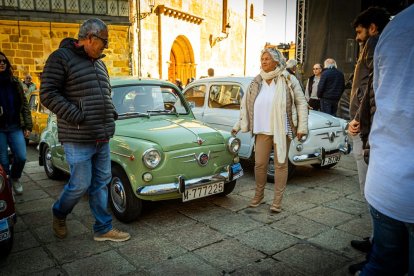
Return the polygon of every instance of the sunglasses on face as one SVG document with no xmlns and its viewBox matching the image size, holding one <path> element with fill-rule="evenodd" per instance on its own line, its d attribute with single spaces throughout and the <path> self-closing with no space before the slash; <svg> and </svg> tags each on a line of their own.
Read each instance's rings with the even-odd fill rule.
<svg viewBox="0 0 414 276">
<path fill-rule="evenodd" d="M 106 47 L 108 44 L 108 39 L 103 38 L 95 34 L 93 34 L 93 36 L 101 40 L 104 44 Z"/>
<path fill-rule="evenodd" d="M 6 61 L 6 59 L 0 59 L 0 63 L 7 64 Z"/>
</svg>

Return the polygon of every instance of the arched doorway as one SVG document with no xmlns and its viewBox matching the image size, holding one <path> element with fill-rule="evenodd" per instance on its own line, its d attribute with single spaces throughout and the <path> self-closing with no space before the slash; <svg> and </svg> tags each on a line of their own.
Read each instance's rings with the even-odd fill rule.
<svg viewBox="0 0 414 276">
<path fill-rule="evenodd" d="M 190 78 L 195 78 L 196 74 L 196 66 L 194 62 L 194 53 L 191 45 L 189 40 L 185 36 L 181 35 L 174 40 L 170 53 L 169 65 L 168 70 L 168 80 L 174 83 L 176 79 L 180 79 L 184 86 L 185 86 Z"/>
</svg>

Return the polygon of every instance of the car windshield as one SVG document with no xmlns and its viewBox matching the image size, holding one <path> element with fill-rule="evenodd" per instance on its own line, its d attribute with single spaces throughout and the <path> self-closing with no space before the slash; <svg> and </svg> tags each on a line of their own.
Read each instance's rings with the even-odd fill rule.
<svg viewBox="0 0 414 276">
<path fill-rule="evenodd" d="M 188 111 L 183 103 L 179 92 L 171 87 L 155 85 L 131 85 L 127 86 L 112 87 L 112 94 L 113 102 L 117 111 L 121 118 L 130 117 L 146 116 L 148 117 L 154 115 L 173 115 L 188 114 Z"/>
</svg>

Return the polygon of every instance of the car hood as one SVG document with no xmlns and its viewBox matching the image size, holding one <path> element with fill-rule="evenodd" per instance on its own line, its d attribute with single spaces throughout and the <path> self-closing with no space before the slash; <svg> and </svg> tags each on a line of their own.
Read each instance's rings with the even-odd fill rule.
<svg viewBox="0 0 414 276">
<path fill-rule="evenodd" d="M 330 127 L 337 127 L 341 125 L 341 120 L 333 116 L 332 115 L 317 111 L 312 111 L 312 109 L 309 113 L 308 128 L 311 129 L 318 129 Z"/>
<path fill-rule="evenodd" d="M 117 121 L 115 135 L 118 136 L 130 137 L 150 141 L 159 145 L 165 152 L 194 147 L 199 145 L 201 146 L 221 144 L 225 143 L 224 138 L 219 131 L 207 126 L 196 120 L 180 119 L 159 119 L 151 118 L 151 120 L 145 119 L 130 119 Z"/>
</svg>

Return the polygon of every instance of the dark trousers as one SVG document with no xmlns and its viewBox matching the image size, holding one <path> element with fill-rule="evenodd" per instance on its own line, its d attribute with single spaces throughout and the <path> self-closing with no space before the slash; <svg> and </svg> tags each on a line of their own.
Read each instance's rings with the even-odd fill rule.
<svg viewBox="0 0 414 276">
<path fill-rule="evenodd" d="M 320 107 L 322 112 L 335 116 L 337 111 L 338 101 L 326 99 L 321 98 L 320 101 Z"/>
</svg>

